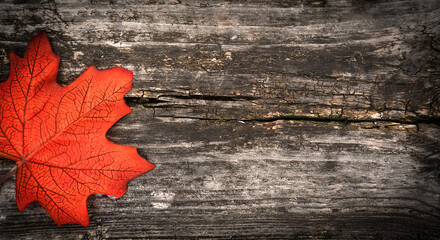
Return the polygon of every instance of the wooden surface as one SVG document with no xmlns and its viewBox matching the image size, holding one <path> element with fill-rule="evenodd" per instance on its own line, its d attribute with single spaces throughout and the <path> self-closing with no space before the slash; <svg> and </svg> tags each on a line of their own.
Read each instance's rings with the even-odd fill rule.
<svg viewBox="0 0 440 240">
<path fill-rule="evenodd" d="M 0 190 L 0 239 L 56 238 L 62 239 L 235 238 L 368 239 L 440 239 L 440 128 L 437 124 L 440 116 L 440 2 L 435 0 L 415 1 L 364 1 L 360 0 L 290 1 L 161 0 L 157 1 L 18 1 L 4 0 L 0 2 L 0 77 L 5 80 L 9 75 L 8 55 L 11 51 L 22 55 L 29 40 L 43 28 L 48 33 L 55 51 L 61 58 L 59 84 L 68 84 L 90 65 L 105 68 L 118 65 L 134 72 L 134 87 L 125 99 L 134 112 L 122 119 L 108 132 L 108 138 L 114 142 L 138 147 L 139 153 L 157 166 L 154 170 L 130 182 L 127 194 L 120 199 L 96 195 L 88 198 L 90 225 L 86 228 L 71 224 L 57 227 L 40 205 L 33 203 L 23 213 L 16 209 L 14 181 L 10 179 Z M 15 165 L 9 160 L 0 160 L 0 176 Z"/>
</svg>

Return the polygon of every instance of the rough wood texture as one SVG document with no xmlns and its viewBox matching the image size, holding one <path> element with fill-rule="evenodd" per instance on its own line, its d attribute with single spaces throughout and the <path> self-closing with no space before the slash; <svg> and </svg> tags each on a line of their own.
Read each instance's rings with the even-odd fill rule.
<svg viewBox="0 0 440 240">
<path fill-rule="evenodd" d="M 415 1 L 310 0 L 256 1 L 197 0 L 119 1 L 16 1 L 0 0 L 0 77 L 5 80 L 9 74 L 8 51 L 22 55 L 29 40 L 42 28 L 47 31 L 57 54 L 61 56 L 59 83 L 69 84 L 90 64 L 103 68 L 119 65 L 134 72 L 134 88 L 126 97 L 134 112 L 120 121 L 107 135 L 113 141 L 138 147 L 141 154 L 157 165 L 156 169 L 131 182 L 128 193 L 120 199 L 94 195 L 88 200 L 91 223 L 86 229 L 75 225 L 57 227 L 38 204 L 32 204 L 23 213 L 16 210 L 14 180 L 9 180 L 0 190 L 0 238 L 10 239 L 39 238 L 87 239 L 114 238 L 221 238 L 426 239 L 440 238 L 440 128 L 434 124 L 440 118 L 440 2 L 435 0 Z M 0 160 L 0 176 L 14 166 L 12 161 Z"/>
</svg>

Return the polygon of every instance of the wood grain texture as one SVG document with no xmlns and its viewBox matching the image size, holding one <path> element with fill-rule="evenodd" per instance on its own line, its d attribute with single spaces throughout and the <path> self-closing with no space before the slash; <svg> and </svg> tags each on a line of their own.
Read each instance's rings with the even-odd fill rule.
<svg viewBox="0 0 440 240">
<path fill-rule="evenodd" d="M 157 166 L 155 170 L 131 182 L 126 195 L 119 199 L 105 196 L 92 196 L 88 202 L 91 224 L 86 228 L 74 225 L 56 226 L 40 206 L 34 203 L 21 213 L 16 210 L 14 180 L 10 180 L 0 189 L 0 239 L 56 238 L 69 239 L 118 239 L 191 238 L 226 239 L 234 238 L 367 239 L 440 239 L 440 128 L 435 124 L 440 118 L 440 3 L 435 0 L 382 1 L 342 0 L 313 1 L 305 0 L 252 0 L 228 1 L 224 0 L 92 1 L 44 1 L 0 0 L 0 77 L 5 80 L 9 73 L 8 52 L 15 52 L 22 56 L 29 40 L 41 29 L 47 30 L 55 52 L 62 57 L 58 81 L 67 85 L 91 64 L 103 69 L 116 65 L 134 71 L 134 87 L 125 100 L 135 111 L 117 123 L 107 135 L 114 142 L 138 147 L 139 153 Z M 14 166 L 12 161 L 0 159 L 0 176 Z"/>
</svg>

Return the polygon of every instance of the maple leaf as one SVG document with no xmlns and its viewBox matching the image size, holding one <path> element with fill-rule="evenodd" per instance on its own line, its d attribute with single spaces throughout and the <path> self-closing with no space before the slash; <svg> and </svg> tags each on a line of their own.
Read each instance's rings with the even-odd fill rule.
<svg viewBox="0 0 440 240">
<path fill-rule="evenodd" d="M 89 67 L 74 83 L 64 87 L 57 84 L 56 79 L 60 58 L 53 53 L 48 38 L 44 32 L 40 32 L 28 45 L 24 58 L 10 53 L 10 77 L 0 85 L 0 157 L 11 159 L 16 162 L 16 166 L 10 173 L 16 172 L 16 200 L 18 208 L 21 212 L 33 201 L 40 203 L 57 224 L 74 223 L 87 226 L 89 222 L 86 203 L 88 197 L 92 194 L 103 194 L 120 197 L 127 191 L 127 183 L 132 179 L 154 168 L 154 165 L 139 156 L 135 147 L 118 145 L 109 141 L 105 135 L 109 128 L 118 120 L 132 110 L 124 103 L 123 96 L 132 86 L 132 72 L 119 67 L 99 71 L 95 66 Z"/>
</svg>

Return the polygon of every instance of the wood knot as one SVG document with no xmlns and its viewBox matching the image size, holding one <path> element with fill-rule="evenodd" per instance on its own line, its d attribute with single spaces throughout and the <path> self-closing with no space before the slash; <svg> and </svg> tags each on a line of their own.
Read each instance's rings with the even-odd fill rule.
<svg viewBox="0 0 440 240">
<path fill-rule="evenodd" d="M 314 7 L 324 7 L 326 3 L 326 0 L 308 0 L 306 3 L 306 4 L 311 6 Z"/>
</svg>

